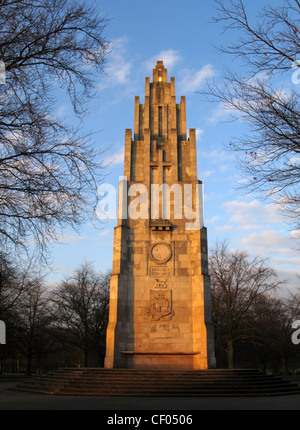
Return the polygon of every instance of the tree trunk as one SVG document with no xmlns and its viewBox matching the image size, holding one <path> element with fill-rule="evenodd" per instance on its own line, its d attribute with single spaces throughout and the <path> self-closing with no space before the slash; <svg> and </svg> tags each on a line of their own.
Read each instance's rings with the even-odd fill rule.
<svg viewBox="0 0 300 430">
<path fill-rule="evenodd" d="M 234 354 L 233 341 L 230 339 L 227 343 L 228 348 L 227 348 L 228 366 L 229 369 L 233 369 L 234 367 Z"/>
<path fill-rule="evenodd" d="M 82 364 L 84 368 L 87 368 L 88 366 L 88 351 L 84 349 L 82 352 Z"/>
<path fill-rule="evenodd" d="M 29 376 L 31 376 L 32 372 L 32 354 L 29 354 L 27 358 L 27 365 L 26 374 Z"/>
<path fill-rule="evenodd" d="M 282 373 L 283 375 L 287 375 L 287 361 L 285 357 L 282 357 L 281 361 L 282 365 Z"/>
</svg>

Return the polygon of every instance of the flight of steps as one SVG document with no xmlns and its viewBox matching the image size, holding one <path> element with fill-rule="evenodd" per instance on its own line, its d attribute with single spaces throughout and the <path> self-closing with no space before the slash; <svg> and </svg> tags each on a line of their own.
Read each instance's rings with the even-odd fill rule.
<svg viewBox="0 0 300 430">
<path fill-rule="evenodd" d="M 199 397 L 252 397 L 279 396 L 295 394 L 300 394 L 300 386 L 260 372 L 256 370 L 205 370 L 187 371 L 153 370 L 105 369 L 61 369 L 51 373 L 30 379 L 16 386 L 14 390 L 52 395 L 73 396 L 100 396 L 105 397 L 118 396 L 123 397 L 128 396 L 167 397 L 186 397 L 190 396 Z"/>
</svg>

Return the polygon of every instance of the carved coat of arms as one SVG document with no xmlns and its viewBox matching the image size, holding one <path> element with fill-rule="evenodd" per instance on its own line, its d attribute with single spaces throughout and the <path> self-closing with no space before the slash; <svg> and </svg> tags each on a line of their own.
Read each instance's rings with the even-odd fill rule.
<svg viewBox="0 0 300 430">
<path fill-rule="evenodd" d="M 172 290 L 150 290 L 150 305 L 148 313 L 149 313 L 151 319 L 155 321 L 166 320 L 171 320 L 174 315 L 172 308 Z"/>
</svg>

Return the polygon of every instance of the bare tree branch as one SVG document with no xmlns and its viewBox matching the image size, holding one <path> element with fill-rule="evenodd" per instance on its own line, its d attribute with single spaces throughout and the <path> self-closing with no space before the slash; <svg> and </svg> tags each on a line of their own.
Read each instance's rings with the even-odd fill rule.
<svg viewBox="0 0 300 430">
<path fill-rule="evenodd" d="M 55 90 L 60 86 L 69 94 L 76 114 L 81 116 L 85 113 L 87 101 L 93 96 L 92 91 L 96 83 L 103 73 L 108 44 L 103 35 L 107 21 L 94 6 L 88 6 L 84 1 L 56 0 L 34 0 L 30 2 L 23 0 L 0 0 L 0 58 L 6 65 L 6 85 L 0 85 L 0 234 L 3 251 L 14 248 L 28 250 L 30 242 L 44 256 L 49 242 L 57 239 L 58 228 L 69 226 L 76 228 L 86 219 L 87 212 L 92 213 L 96 203 L 96 189 L 101 179 L 102 165 L 100 161 L 101 151 L 93 149 L 90 135 L 84 135 L 55 116 L 54 109 L 56 101 Z"/>
<path fill-rule="evenodd" d="M 237 152 L 238 160 L 247 181 L 243 187 L 246 191 L 255 192 L 264 199 L 270 199 L 281 208 L 295 227 L 300 229 L 300 124 L 299 85 L 293 83 L 293 73 L 298 73 L 300 50 L 300 12 L 299 1 L 285 0 L 281 8 L 269 6 L 262 10 L 255 23 L 251 23 L 243 0 L 232 1 L 216 0 L 218 15 L 213 22 L 224 24 L 225 30 L 234 33 L 235 41 L 231 45 L 219 48 L 222 53 L 237 59 L 239 71 L 225 70 L 222 83 L 213 82 L 208 84 L 208 89 L 204 92 L 210 100 L 219 102 L 232 120 L 243 120 L 249 127 L 244 135 L 233 139 L 228 145 L 228 149 Z M 247 70 L 243 75 L 240 70 Z"/>
</svg>

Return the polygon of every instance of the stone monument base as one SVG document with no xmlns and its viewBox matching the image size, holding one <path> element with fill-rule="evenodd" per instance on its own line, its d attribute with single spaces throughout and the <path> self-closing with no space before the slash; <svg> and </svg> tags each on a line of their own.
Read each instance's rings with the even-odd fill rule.
<svg viewBox="0 0 300 430">
<path fill-rule="evenodd" d="M 130 351 L 124 351 L 118 365 L 117 362 L 115 367 L 131 369 L 154 369 L 158 370 L 162 369 L 173 370 L 204 370 L 208 369 L 207 362 L 207 357 L 203 357 L 200 353 L 154 353 L 148 352 L 142 353 Z M 114 367 L 109 365 L 108 360 L 106 363 L 105 368 Z"/>
</svg>

